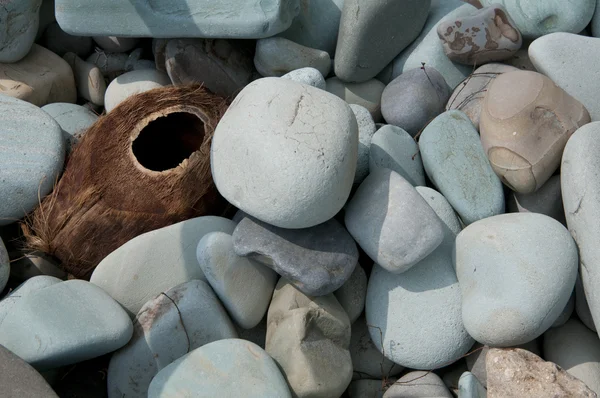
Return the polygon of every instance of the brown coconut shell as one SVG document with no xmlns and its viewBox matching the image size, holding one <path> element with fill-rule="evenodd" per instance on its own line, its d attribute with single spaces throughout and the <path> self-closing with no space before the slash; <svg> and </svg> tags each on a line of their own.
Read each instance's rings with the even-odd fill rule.
<svg viewBox="0 0 600 398">
<path fill-rule="evenodd" d="M 47 253 L 61 261 L 63 269 L 77 278 L 88 279 L 99 262 L 114 250 L 140 234 L 198 216 L 221 214 L 227 205 L 213 183 L 210 166 L 210 148 L 213 134 L 218 122 L 227 108 L 227 102 L 199 85 L 162 87 L 130 97 L 92 125 L 72 151 L 64 173 L 52 193 L 48 195 L 22 226 L 29 248 Z"/>
</svg>

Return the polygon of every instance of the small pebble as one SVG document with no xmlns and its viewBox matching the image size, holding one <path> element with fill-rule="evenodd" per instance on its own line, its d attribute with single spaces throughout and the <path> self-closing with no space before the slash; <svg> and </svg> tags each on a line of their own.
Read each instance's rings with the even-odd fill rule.
<svg viewBox="0 0 600 398">
<path fill-rule="evenodd" d="M 130 96 L 154 89 L 155 88 L 166 86 L 172 84 L 167 74 L 154 70 L 143 69 L 141 70 L 135 70 L 121 75 L 111 82 L 107 88 L 104 98 L 105 108 L 108 113 L 119 104 Z"/>
<path fill-rule="evenodd" d="M 295 81 L 299 83 L 303 83 L 326 91 L 326 85 L 325 80 L 323 76 L 317 69 L 309 67 L 305 67 L 303 68 L 297 69 L 289 72 L 282 76 L 283 78 Z"/>
</svg>

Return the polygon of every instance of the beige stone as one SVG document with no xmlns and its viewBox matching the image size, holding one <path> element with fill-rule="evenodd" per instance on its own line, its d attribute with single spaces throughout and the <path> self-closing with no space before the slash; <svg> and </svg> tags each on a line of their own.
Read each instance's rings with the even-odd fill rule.
<svg viewBox="0 0 600 398">
<path fill-rule="evenodd" d="M 76 102 L 77 97 L 73 72 L 70 67 L 62 58 L 41 46 L 34 44 L 26 57 L 15 63 L 7 64 L 0 64 L 0 93 L 29 102 L 40 107 L 49 103 L 61 102 L 72 103 Z"/>
<path fill-rule="evenodd" d="M 67 53 L 63 57 L 69 64 L 73 70 L 75 77 L 78 95 L 96 105 L 100 106 L 104 105 L 104 98 L 107 87 L 105 80 L 100 69 L 93 64 L 85 61 L 73 53 Z"/>
<path fill-rule="evenodd" d="M 590 122 L 590 115 L 582 104 L 540 73 L 520 70 L 501 74 L 491 83 L 485 97 L 480 117 L 481 142 L 494 170 L 504 183 L 514 191 L 522 193 L 533 193 L 542 186 L 559 166 L 565 145 L 570 136 L 581 126 Z"/>
<path fill-rule="evenodd" d="M 489 63 L 478 68 L 462 82 L 456 87 L 446 105 L 446 111 L 456 109 L 465 113 L 470 119 L 475 127 L 478 128 L 479 124 L 481 109 L 485 95 L 491 82 L 500 74 L 519 70 L 518 68 L 500 63 Z"/>
<path fill-rule="evenodd" d="M 520 398 L 524 397 L 531 398 L 544 398 L 551 397 L 555 398 L 580 397 L 596 397 L 597 395 L 582 382 L 569 374 L 554 363 L 545 361 L 538 356 L 528 351 L 516 348 L 501 349 L 491 348 L 486 356 L 487 382 L 487 398 Z"/>
<path fill-rule="evenodd" d="M 303 294 L 282 277 L 275 289 L 267 317 L 266 351 L 279 365 L 289 385 L 294 397 L 327 398 L 341 396 L 351 381 L 353 369 L 349 348 L 351 331 L 348 316 L 333 294 L 316 297 L 310 297 Z"/>
</svg>

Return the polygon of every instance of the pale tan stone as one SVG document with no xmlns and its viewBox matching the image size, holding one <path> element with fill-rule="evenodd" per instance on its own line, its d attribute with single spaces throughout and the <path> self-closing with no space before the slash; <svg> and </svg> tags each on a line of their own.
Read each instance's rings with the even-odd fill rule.
<svg viewBox="0 0 600 398">
<path fill-rule="evenodd" d="M 547 181 L 559 165 L 565 145 L 570 136 L 581 126 L 590 122 L 590 115 L 582 104 L 540 73 L 520 70 L 502 74 L 495 79 L 489 87 L 484 101 L 480 117 L 480 130 L 482 144 L 494 170 L 506 185 L 516 192 L 525 193 L 535 192 Z"/>
<path fill-rule="evenodd" d="M 77 97 L 73 72 L 69 65 L 59 56 L 41 46 L 34 44 L 26 57 L 15 63 L 5 64 L 0 63 L 0 93 L 29 102 L 40 107 L 49 103 L 61 102 L 72 103 L 76 102 Z"/>
<path fill-rule="evenodd" d="M 66 60 L 73 70 L 75 77 L 78 95 L 96 105 L 100 106 L 104 105 L 104 98 L 107 86 L 101 71 L 95 65 L 85 61 L 73 53 L 66 53 L 63 58 Z"/>
</svg>

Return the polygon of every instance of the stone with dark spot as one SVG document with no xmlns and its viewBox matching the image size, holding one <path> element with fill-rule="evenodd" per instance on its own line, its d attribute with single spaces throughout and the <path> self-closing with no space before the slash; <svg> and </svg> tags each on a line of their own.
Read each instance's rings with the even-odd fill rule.
<svg viewBox="0 0 600 398">
<path fill-rule="evenodd" d="M 132 398 L 147 398 L 148 388 L 153 377 L 161 370 L 177 359 L 199 347 L 217 340 L 237 337 L 236 331 L 224 308 L 208 284 L 200 280 L 193 280 L 177 286 L 157 296 L 142 307 L 134 321 L 134 333 L 128 344 L 114 353 L 111 359 L 107 374 L 108 392 L 109 398 L 125 397 Z"/>
<path fill-rule="evenodd" d="M 510 58 L 521 48 L 522 42 L 521 34 L 508 14 L 505 8 L 497 4 L 479 10 L 473 14 L 456 18 L 452 20 L 443 20 L 437 27 L 437 32 L 446 54 L 451 61 L 469 65 L 481 65 L 488 62 L 505 60 Z"/>
<path fill-rule="evenodd" d="M 233 233 L 233 244 L 236 253 L 241 256 L 249 256 L 271 267 L 278 273 L 289 280 L 294 286 L 307 295 L 318 296 L 329 294 L 341 287 L 350 277 L 358 261 L 358 250 L 354 241 L 350 235 L 340 223 L 334 219 L 310 228 L 298 229 L 286 229 L 273 226 L 252 217 L 247 216 L 238 223 Z"/>
<path fill-rule="evenodd" d="M 0 385 L 2 390 L 1 394 L 3 398 L 59 398 L 56 394 L 44 379 L 35 369 L 9 350 L 0 345 Z"/>
</svg>

